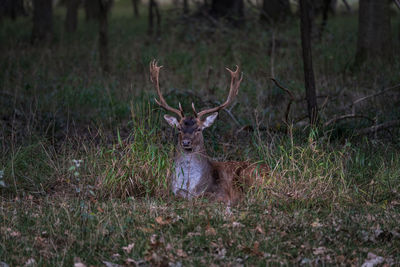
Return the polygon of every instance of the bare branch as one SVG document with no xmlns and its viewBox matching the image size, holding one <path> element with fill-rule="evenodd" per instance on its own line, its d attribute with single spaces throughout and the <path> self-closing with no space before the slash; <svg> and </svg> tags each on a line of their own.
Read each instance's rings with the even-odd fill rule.
<svg viewBox="0 0 400 267">
<path fill-rule="evenodd" d="M 381 130 L 393 127 L 400 126 L 400 120 L 394 120 L 386 122 L 380 124 L 369 127 L 356 131 L 356 135 L 361 135 L 373 133 Z"/>
<path fill-rule="evenodd" d="M 388 91 L 398 88 L 400 88 L 400 84 L 396 84 L 398 85 L 395 85 L 391 87 L 384 89 L 379 92 L 369 95 L 365 96 L 354 101 L 353 102 L 351 105 L 352 106 L 367 99 L 378 96 L 387 92 Z"/>
<path fill-rule="evenodd" d="M 400 0 L 394 0 L 394 2 L 399 9 L 400 9 Z"/>
<path fill-rule="evenodd" d="M 351 7 L 350 6 L 347 2 L 346 0 L 342 0 L 344 4 L 345 5 L 348 12 L 351 13 L 352 11 Z"/>
<path fill-rule="evenodd" d="M 332 124 L 345 119 L 360 118 L 368 120 L 372 122 L 374 122 L 374 120 L 368 117 L 363 115 L 350 114 L 346 114 L 344 115 L 338 116 L 326 122 L 324 125 L 326 127 Z"/>
<path fill-rule="evenodd" d="M 284 91 L 289 95 L 290 99 L 287 106 L 285 113 L 285 123 L 288 124 L 288 118 L 290 110 L 292 104 L 295 99 L 295 98 L 293 94 L 290 90 L 283 86 L 274 78 L 270 78 L 275 84 L 276 86 Z"/>
</svg>

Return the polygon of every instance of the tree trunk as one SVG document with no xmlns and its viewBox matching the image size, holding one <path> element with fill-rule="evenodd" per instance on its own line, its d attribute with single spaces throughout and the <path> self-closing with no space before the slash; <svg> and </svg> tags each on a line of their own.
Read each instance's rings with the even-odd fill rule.
<svg viewBox="0 0 400 267">
<path fill-rule="evenodd" d="M 5 16 L 9 17 L 13 20 L 15 20 L 19 15 L 27 16 L 27 13 L 24 7 L 24 5 L 23 0 L 1 0 L 0 3 L 0 16 Z"/>
<path fill-rule="evenodd" d="M 212 0 L 210 14 L 215 17 L 218 18 L 225 18 L 236 26 L 237 26 L 242 22 L 244 21 L 244 4 L 243 0 Z"/>
<path fill-rule="evenodd" d="M 148 35 L 153 35 L 154 29 L 154 25 L 153 10 L 154 0 L 150 0 L 149 2 L 148 17 Z"/>
<path fill-rule="evenodd" d="M 187 15 L 189 12 L 188 0 L 183 0 L 183 11 L 184 15 Z"/>
<path fill-rule="evenodd" d="M 314 76 L 312 60 L 311 41 L 311 21 L 309 13 L 311 9 L 309 0 L 300 0 L 300 24 L 301 34 L 302 52 L 303 58 L 304 74 L 307 104 L 308 114 L 311 126 L 315 126 L 318 120 L 318 110 L 316 98 L 316 92 Z"/>
<path fill-rule="evenodd" d="M 86 21 L 95 20 L 97 20 L 99 17 L 100 8 L 98 0 L 84 0 L 84 4 Z"/>
<path fill-rule="evenodd" d="M 99 22 L 99 51 L 100 61 L 103 72 L 109 72 L 110 69 L 109 64 L 108 41 L 108 18 L 109 10 L 111 6 L 112 2 L 111 0 L 98 0 L 99 12 L 98 16 Z"/>
<path fill-rule="evenodd" d="M 139 0 L 132 0 L 133 12 L 135 17 L 138 18 L 139 16 L 139 10 L 138 8 Z"/>
<path fill-rule="evenodd" d="M 369 59 L 375 60 L 377 59 L 383 61 L 389 59 L 392 51 L 391 37 L 390 32 L 391 34 L 390 10 L 389 1 L 385 0 L 360 0 L 359 9 L 359 21 L 357 50 L 355 64 L 358 65 Z"/>
<path fill-rule="evenodd" d="M 148 35 L 153 35 L 154 31 L 154 19 L 153 8 L 155 13 L 157 21 L 157 34 L 160 34 L 161 32 L 161 16 L 159 11 L 158 4 L 155 0 L 150 0 L 149 3 L 148 28 Z"/>
<path fill-rule="evenodd" d="M 332 4 L 332 0 L 324 0 L 323 3 L 322 17 L 322 21 L 320 25 L 318 36 L 319 39 L 322 39 L 323 33 L 326 27 L 328 18 L 328 14 L 330 9 L 330 7 Z"/>
<path fill-rule="evenodd" d="M 67 3 L 67 11 L 66 16 L 65 23 L 64 27 L 66 32 L 75 32 L 77 28 L 78 22 L 78 10 L 80 2 L 80 0 L 69 0 Z"/>
<path fill-rule="evenodd" d="M 280 22 L 286 19 L 287 16 L 291 13 L 289 0 L 264 0 L 263 3 L 262 12 L 260 18 L 263 21 L 265 21 L 269 23 L 275 23 Z"/>
<path fill-rule="evenodd" d="M 52 0 L 33 0 L 33 26 L 31 38 L 31 43 L 35 43 L 37 41 L 47 41 L 51 40 L 53 32 L 53 25 L 52 16 L 53 18 L 52 9 Z"/>
</svg>

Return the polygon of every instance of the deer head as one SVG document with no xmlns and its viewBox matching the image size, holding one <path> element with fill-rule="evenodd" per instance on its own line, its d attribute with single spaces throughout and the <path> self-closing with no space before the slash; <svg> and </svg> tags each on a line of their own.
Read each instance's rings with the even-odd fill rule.
<svg viewBox="0 0 400 267">
<path fill-rule="evenodd" d="M 175 113 L 178 117 L 178 118 L 168 115 L 164 115 L 165 120 L 167 121 L 169 125 L 178 129 L 179 133 L 178 149 L 185 153 L 196 152 L 200 152 L 204 150 L 204 144 L 202 131 L 213 124 L 218 115 L 219 110 L 220 110 L 231 104 L 238 93 L 238 90 L 243 77 L 240 73 L 239 67 L 237 65 L 235 71 L 231 71 L 230 69 L 226 68 L 229 72 L 231 76 L 231 80 L 230 89 L 227 100 L 222 104 L 216 107 L 207 109 L 197 112 L 193 102 L 192 105 L 193 116 L 185 116 L 184 112 L 180 103 L 178 104 L 179 109 L 176 109 L 169 106 L 162 95 L 159 84 L 159 71 L 163 66 L 157 66 L 157 63 L 154 59 L 150 64 L 150 79 L 156 88 L 159 100 L 155 99 L 156 103 L 161 107 L 168 111 Z M 212 115 L 205 116 L 205 115 L 210 114 Z"/>
</svg>

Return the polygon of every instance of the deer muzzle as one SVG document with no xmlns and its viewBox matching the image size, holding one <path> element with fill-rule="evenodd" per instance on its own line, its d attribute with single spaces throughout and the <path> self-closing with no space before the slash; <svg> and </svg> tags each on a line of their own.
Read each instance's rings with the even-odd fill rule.
<svg viewBox="0 0 400 267">
<path fill-rule="evenodd" d="M 192 148 L 192 141 L 189 139 L 183 139 L 181 143 L 182 147 L 186 150 L 191 150 Z"/>
</svg>

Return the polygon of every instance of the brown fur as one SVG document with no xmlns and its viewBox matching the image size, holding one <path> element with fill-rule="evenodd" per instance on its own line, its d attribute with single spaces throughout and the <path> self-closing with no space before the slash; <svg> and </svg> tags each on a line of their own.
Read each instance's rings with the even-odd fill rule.
<svg viewBox="0 0 400 267">
<path fill-rule="evenodd" d="M 234 161 L 228 162 L 212 162 L 213 168 L 218 174 L 219 178 L 216 182 L 218 190 L 215 195 L 215 199 L 227 203 L 235 203 L 242 197 L 246 190 L 254 186 L 261 186 L 265 178 L 267 178 L 270 170 L 266 164 L 256 164 L 245 161 L 246 162 Z"/>
<path fill-rule="evenodd" d="M 231 104 L 238 93 L 239 87 L 243 77 L 238 66 L 235 71 L 228 70 L 231 76 L 231 83 L 229 93 L 226 101 L 217 107 L 207 109 L 197 112 L 192 102 L 193 117 L 186 117 L 180 104 L 178 109 L 172 108 L 165 100 L 161 92 L 159 84 L 159 72 L 161 68 L 154 59 L 150 64 L 150 78 L 156 89 L 159 99 L 155 102 L 166 110 L 174 113 L 179 116 L 179 120 L 173 116 L 163 115 L 169 125 L 179 130 L 179 137 L 175 159 L 175 169 L 174 174 L 171 178 L 171 188 L 175 195 L 190 199 L 194 197 L 204 196 L 208 196 L 212 199 L 229 203 L 234 203 L 243 195 L 243 191 L 250 187 L 261 185 L 264 178 L 268 176 L 269 170 L 268 166 L 264 164 L 257 164 L 246 162 L 216 162 L 209 160 L 205 150 L 202 131 L 213 124 L 220 110 Z M 208 114 L 212 114 L 206 117 L 204 116 Z"/>
</svg>

